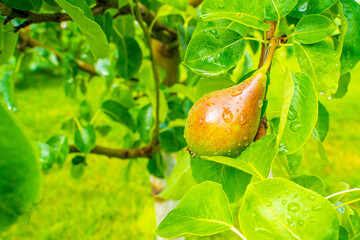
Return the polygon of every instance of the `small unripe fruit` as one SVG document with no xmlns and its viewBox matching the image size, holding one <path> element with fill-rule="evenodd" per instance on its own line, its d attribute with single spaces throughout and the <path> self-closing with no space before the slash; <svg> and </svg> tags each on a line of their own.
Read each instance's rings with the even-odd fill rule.
<svg viewBox="0 0 360 240">
<path fill-rule="evenodd" d="M 265 95 L 267 79 L 266 73 L 257 70 L 251 77 L 239 84 L 232 87 L 210 93 L 199 99 L 193 106 L 189 112 L 185 128 L 184 136 L 190 150 L 196 155 L 217 156 L 235 156 L 240 154 L 253 140 L 257 132 L 259 126 L 263 101 Z"/>
</svg>

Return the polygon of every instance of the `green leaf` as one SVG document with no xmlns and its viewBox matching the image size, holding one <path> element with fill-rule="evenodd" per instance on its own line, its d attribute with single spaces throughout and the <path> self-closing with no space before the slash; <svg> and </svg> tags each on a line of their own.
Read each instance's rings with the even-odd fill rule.
<svg viewBox="0 0 360 240">
<path fill-rule="evenodd" d="M 319 42 L 325 39 L 330 32 L 332 24 L 332 21 L 328 18 L 324 16 L 320 15 L 310 15 L 300 19 L 300 20 L 296 26 L 295 33 L 294 38 L 295 36 L 295 40 L 303 44 L 310 44 L 314 43 Z"/>
<path fill-rule="evenodd" d="M 343 13 L 345 17 L 348 24 L 348 27 L 346 32 L 344 41 L 343 46 L 341 58 L 341 73 L 342 75 L 352 70 L 360 60 L 360 45 L 358 44 L 360 41 L 360 28 L 359 24 L 360 20 L 360 4 L 353 0 L 341 0 L 343 7 Z"/>
<path fill-rule="evenodd" d="M 142 108 L 139 112 L 137 122 L 138 131 L 140 135 L 141 139 L 144 143 L 149 143 L 150 141 L 151 130 L 153 126 L 154 122 L 153 115 L 153 110 L 151 105 L 149 104 Z"/>
<path fill-rule="evenodd" d="M 53 165 L 56 161 L 55 152 L 53 148 L 47 144 L 39 142 L 37 145 L 38 154 L 40 158 L 40 160 L 41 166 L 43 171 L 47 171 L 51 169 Z"/>
<path fill-rule="evenodd" d="M 11 114 L 0 105 L 0 117 L 1 121 L 0 128 L 0 191 L 1 195 L 0 202 L 0 233 L 6 230 L 19 219 L 18 218 L 24 214 L 38 201 L 40 192 L 40 167 L 33 148 L 29 142 L 28 138 L 24 134 L 17 121 L 14 120 Z"/>
<path fill-rule="evenodd" d="M 221 19 L 227 19 L 241 24 L 250 27 L 264 31 L 266 31 L 270 29 L 270 25 L 262 20 L 256 17 L 246 15 L 237 13 L 229 12 L 213 12 L 215 13 L 210 13 L 202 15 L 201 19 L 205 21 L 211 21 Z"/>
<path fill-rule="evenodd" d="M 95 145 L 96 141 L 96 136 L 95 129 L 93 125 L 88 125 L 84 127 L 81 127 L 81 129 L 77 128 L 75 132 L 74 139 L 75 144 L 78 149 L 82 152 L 85 153 L 89 153 Z"/>
<path fill-rule="evenodd" d="M 292 154 L 286 155 L 288 161 L 288 165 L 291 172 L 297 172 L 298 169 L 301 163 L 302 157 L 303 159 L 304 149 L 302 148 L 296 152 Z"/>
<path fill-rule="evenodd" d="M 131 131 L 135 132 L 135 124 L 132 118 L 132 117 L 128 111 L 128 109 L 124 107 L 119 103 L 115 101 L 111 100 L 106 100 L 108 101 L 103 102 L 101 106 L 102 111 L 115 121 L 123 124 L 128 127 Z"/>
<path fill-rule="evenodd" d="M 304 175 L 296 177 L 289 179 L 292 181 L 298 184 L 303 187 L 313 191 L 321 195 L 322 195 L 325 189 L 325 185 L 324 183 L 319 177 L 307 175 Z"/>
<path fill-rule="evenodd" d="M 238 169 L 244 171 L 261 179 L 267 178 L 270 172 L 271 166 L 273 161 L 277 155 L 278 149 L 276 142 L 276 135 L 268 135 L 264 137 L 253 143 L 242 152 L 239 156 L 235 158 L 231 158 L 222 156 L 202 156 L 203 159 L 227 165 Z"/>
<path fill-rule="evenodd" d="M 9 60 L 14 53 L 18 39 L 18 34 L 16 34 L 14 33 L 14 29 L 11 24 L 6 24 L 8 25 L 3 26 L 3 37 L 1 40 L 3 41 L 2 44 L 4 46 L 0 53 L 0 65 L 2 65 L 6 63 L 8 63 Z M 1 20 L 0 23 L 1 24 L 3 24 Z"/>
<path fill-rule="evenodd" d="M 339 86 L 336 93 L 331 97 L 335 98 L 341 98 L 345 96 L 348 90 L 348 87 L 351 79 L 351 75 L 349 72 L 345 74 L 340 76 L 339 82 Z"/>
<path fill-rule="evenodd" d="M 197 25 L 193 33 L 193 35 L 195 35 L 202 30 L 209 29 L 227 28 L 232 30 L 236 32 L 242 36 L 245 37 L 248 30 L 248 27 L 235 21 L 223 18 L 224 19 L 218 19 L 211 21 L 205 21 L 201 19 L 203 18 L 199 18 L 197 24 Z"/>
<path fill-rule="evenodd" d="M 351 239 L 359 239 L 360 235 L 360 216 L 358 212 L 353 208 L 349 206 L 346 206 L 345 211 L 344 215 L 343 213 L 342 221 L 343 225 L 348 231 L 350 233 Z"/>
<path fill-rule="evenodd" d="M 319 102 L 318 103 L 318 115 L 317 122 L 313 130 L 312 135 L 314 138 L 322 142 L 323 142 L 326 136 L 329 129 L 329 114 L 324 105 Z"/>
<path fill-rule="evenodd" d="M 335 208 L 326 200 L 321 196 L 294 183 L 288 180 L 277 178 L 272 179 L 267 179 L 248 187 L 243 204 L 240 210 L 239 219 L 241 228 L 245 236 L 249 239 L 260 239 L 264 240 L 269 239 L 315 239 L 319 240 L 324 239 L 337 239 L 339 228 L 339 220 Z"/>
<path fill-rule="evenodd" d="M 234 82 L 229 78 L 224 76 L 203 76 L 198 82 L 195 87 L 195 97 L 194 95 L 195 100 L 194 102 L 206 94 L 211 92 L 214 91 L 234 86 Z"/>
<path fill-rule="evenodd" d="M 120 40 L 118 44 L 119 57 L 116 63 L 116 68 L 119 73 L 120 76 L 126 79 L 128 79 L 132 77 L 137 73 L 140 68 L 142 61 L 142 53 L 140 47 L 138 43 L 134 38 L 130 37 L 123 37 L 121 42 Z"/>
<path fill-rule="evenodd" d="M 35 11 L 39 11 L 43 2 L 43 0 L 23 0 L 19 1 L 9 0 L 2 0 L 2 2 L 15 9 L 26 11 L 33 10 Z"/>
<path fill-rule="evenodd" d="M 340 76 L 340 63 L 337 55 L 330 41 L 325 40 L 318 43 L 313 44 L 309 45 L 301 45 L 297 43 L 294 43 L 294 51 L 302 71 L 308 74 L 313 80 L 316 87 L 317 91 L 324 94 L 335 93 L 338 87 L 338 80 Z"/>
<path fill-rule="evenodd" d="M 296 6 L 297 2 L 297 0 L 289 0 L 285 1 L 281 0 L 263 0 L 263 2 L 265 6 L 266 11 L 266 15 L 265 20 L 270 21 L 275 21 L 280 20 L 280 18 L 285 16 L 292 11 L 292 9 Z"/>
<path fill-rule="evenodd" d="M 112 33 L 116 34 L 117 38 L 114 39 L 115 42 L 121 41 L 121 39 L 119 37 L 120 35 L 124 37 L 127 36 L 133 37 L 135 34 L 134 20 L 134 16 L 133 16 L 129 14 L 128 15 L 118 16 L 117 18 L 113 19 L 113 26 L 114 32 Z"/>
<path fill-rule="evenodd" d="M 331 187 L 331 188 L 329 192 L 330 193 L 332 194 L 348 190 L 350 189 L 349 184 L 348 184 L 344 182 L 339 182 L 335 184 Z M 345 194 L 340 194 L 331 198 L 330 199 L 331 202 L 335 204 L 336 203 L 340 201 Z"/>
<path fill-rule="evenodd" d="M 289 110 L 284 130 L 283 135 L 280 142 L 280 153 L 292 154 L 299 150 L 305 143 L 310 136 L 313 129 L 315 125 L 317 120 L 318 110 L 318 103 L 317 98 L 313 84 L 309 76 L 303 73 L 294 73 L 292 75 L 294 86 L 294 91 Z"/>
<path fill-rule="evenodd" d="M 246 188 L 250 182 L 252 176 L 249 174 L 236 168 L 228 166 L 224 164 L 197 158 L 193 158 L 191 161 L 191 168 L 193 175 L 194 179 L 199 183 L 206 181 L 212 181 L 221 184 L 224 191 L 228 197 L 230 202 L 235 202 L 241 198 L 244 195 Z"/>
<path fill-rule="evenodd" d="M 186 52 L 184 63 L 194 71 L 199 74 L 210 75 L 215 75 L 223 73 L 234 67 L 239 60 L 240 60 L 245 48 L 245 40 L 242 39 L 240 34 L 232 30 L 224 28 L 217 28 L 215 29 L 206 29 L 199 32 L 192 37 Z"/>
<path fill-rule="evenodd" d="M 107 40 L 106 36 L 99 25 L 93 20 L 87 17 L 83 9 L 71 4 L 65 0 L 55 0 L 69 15 L 73 20 L 79 28 L 84 35 L 87 40 L 94 58 L 98 59 L 99 58 L 104 58 L 108 56 L 109 50 L 109 44 Z"/>
<path fill-rule="evenodd" d="M 59 134 L 52 136 L 46 143 L 51 146 L 54 150 L 55 154 L 56 162 L 60 168 L 61 167 L 62 167 L 65 162 L 70 150 L 69 147 L 67 137 L 63 135 Z"/>
<path fill-rule="evenodd" d="M 183 150 L 178 152 L 175 154 L 177 163 L 171 174 L 167 180 L 166 185 L 164 189 L 158 196 L 162 198 L 167 200 L 171 199 L 176 201 L 183 197 L 186 192 L 194 185 L 196 184 L 195 180 L 193 179 L 190 162 L 190 157 L 187 151 Z"/>
<path fill-rule="evenodd" d="M 183 148 L 187 145 L 183 135 L 184 135 L 184 127 L 173 127 L 164 131 L 159 134 L 159 140 L 160 144 L 165 151 L 168 152 L 176 152 Z"/>
<path fill-rule="evenodd" d="M 340 226 L 339 231 L 339 240 L 349 240 L 348 232 L 347 232 L 346 228 L 345 228 L 342 226 Z"/>
<path fill-rule="evenodd" d="M 192 187 L 189 191 L 180 201 L 175 209 L 171 211 L 159 225 L 156 231 L 159 236 L 165 238 L 173 238 L 189 234 L 204 236 L 210 235 L 225 231 L 232 228 L 233 220 L 228 200 L 220 184 L 215 183 L 208 181 Z"/>
</svg>

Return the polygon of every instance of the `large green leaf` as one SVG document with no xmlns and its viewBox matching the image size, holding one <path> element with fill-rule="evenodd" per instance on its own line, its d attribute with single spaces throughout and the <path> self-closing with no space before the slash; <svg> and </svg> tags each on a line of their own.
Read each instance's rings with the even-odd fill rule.
<svg viewBox="0 0 360 240">
<path fill-rule="evenodd" d="M 123 124 L 129 128 L 130 130 L 135 131 L 135 124 L 130 113 L 129 113 L 127 108 L 124 107 L 119 103 L 113 100 L 108 100 L 104 102 L 103 102 L 101 106 L 102 111 L 115 121 Z"/>
<path fill-rule="evenodd" d="M 26 11 L 32 10 L 37 11 L 40 9 L 43 2 L 43 0 L 23 0 L 19 1 L 9 0 L 2 0 L 2 2 L 15 9 Z"/>
<path fill-rule="evenodd" d="M 296 5 L 298 1 L 296 0 L 286 0 L 288 1 L 280 0 L 263 0 L 263 2 L 265 6 L 266 11 L 266 15 L 265 20 L 271 21 L 275 21 L 280 20 L 280 18 L 285 16 L 292 11 L 292 10 Z"/>
<path fill-rule="evenodd" d="M 246 188 L 250 182 L 251 178 L 251 175 L 245 172 L 233 167 L 223 164 L 212 161 L 196 158 L 191 159 L 191 169 L 195 180 L 200 183 L 206 181 L 211 181 L 215 182 L 220 183 L 230 202 L 234 202 L 238 200 L 242 197 L 245 192 Z M 236 182 L 236 185 L 233 184 Z"/>
<path fill-rule="evenodd" d="M 244 171 L 261 179 L 267 178 L 270 172 L 271 167 L 272 163 L 278 152 L 278 148 L 276 142 L 276 135 L 268 135 L 253 143 L 240 154 L 240 156 L 233 158 L 221 156 L 202 156 L 203 159 L 227 165 L 234 168 Z"/>
<path fill-rule="evenodd" d="M 109 44 L 105 34 L 102 30 L 100 26 L 95 21 L 91 19 L 86 16 L 86 12 L 89 11 L 88 6 L 82 6 L 82 8 L 71 4 L 65 0 L 55 0 L 69 15 L 77 25 L 88 41 L 90 48 L 94 58 L 104 58 L 108 56 L 109 50 Z"/>
<path fill-rule="evenodd" d="M 160 144 L 166 152 L 176 152 L 183 148 L 187 145 L 185 140 L 184 137 L 184 127 L 175 127 L 167 129 L 159 134 L 159 140 Z"/>
<path fill-rule="evenodd" d="M 317 120 L 318 108 L 318 103 L 317 98 L 313 84 L 309 76 L 303 73 L 296 73 L 292 74 L 294 86 L 294 93 L 291 102 L 284 130 L 280 143 L 280 153 L 292 154 L 301 148 L 305 143 L 310 136 L 313 129 L 315 125 Z"/>
<path fill-rule="evenodd" d="M 3 41 L 4 42 L 0 43 L 3 47 L 0 52 L 0 65 L 7 63 L 13 54 L 15 50 L 18 39 L 18 34 L 14 34 L 14 30 L 11 24 L 6 24 L 8 25 L 2 26 L 1 32 L 2 30 L 2 37 L 1 41 Z M 3 21 L 0 21 L 0 24 L 3 24 Z"/>
<path fill-rule="evenodd" d="M 343 45 L 343 49 L 341 57 L 341 74 L 344 74 L 352 70 L 360 60 L 360 45 L 358 44 L 360 41 L 360 28 L 359 24 L 360 20 L 360 4 L 354 0 L 341 0 L 343 7 L 343 13 L 347 21 L 348 25 Z"/>
<path fill-rule="evenodd" d="M 339 220 L 335 208 L 326 200 L 321 196 L 314 192 L 285 179 L 273 178 L 275 179 L 267 179 L 258 183 L 249 186 L 247 190 L 243 204 L 241 207 L 239 217 L 240 224 L 244 234 L 248 240 L 255 240 L 260 239 L 264 240 L 271 239 L 307 239 L 328 240 L 330 239 L 337 240 L 339 228 Z"/>
<path fill-rule="evenodd" d="M 8 109 L 11 110 L 17 110 L 16 103 L 15 105 L 14 88 L 14 81 L 16 76 L 15 75 L 14 71 L 8 71 L 10 72 L 6 72 L 1 78 L 0 76 L 0 98 L 1 96 L 3 102 L 6 104 Z"/>
<path fill-rule="evenodd" d="M 320 15 L 310 15 L 305 17 L 301 18 L 297 25 L 296 24 L 295 34 L 294 36 L 297 41 L 303 44 L 310 44 L 314 43 L 319 42 L 325 39 L 329 33 L 333 30 L 332 25 L 332 21 L 328 18 L 324 16 Z"/>
<path fill-rule="evenodd" d="M 37 145 L 38 156 L 39 156 L 42 169 L 45 172 L 51 169 L 53 165 L 56 161 L 55 152 L 53 148 L 49 145 L 44 143 L 39 142 Z"/>
<path fill-rule="evenodd" d="M 315 84 L 316 88 L 319 92 L 324 94 L 335 93 L 338 87 L 338 82 L 340 75 L 340 62 L 331 42 L 327 40 L 326 40 L 310 45 L 302 45 L 294 42 L 294 49 L 297 59 L 302 71 L 308 74 L 313 80 Z"/>
<path fill-rule="evenodd" d="M 196 184 L 195 180 L 193 179 L 190 162 L 190 156 L 188 152 L 184 150 L 185 151 L 180 151 L 176 153 L 177 164 L 170 176 L 167 180 L 166 186 L 159 196 L 160 197 L 166 199 L 178 200 L 183 197 L 186 192 L 194 185 Z"/>
<path fill-rule="evenodd" d="M 0 233 L 9 228 L 18 218 L 29 210 L 39 199 L 40 185 L 40 167 L 33 148 L 24 134 L 16 121 L 12 118 L 11 113 L 6 110 L 0 104 L 0 191 Z"/>
<path fill-rule="evenodd" d="M 236 65 L 236 63 L 240 60 L 245 48 L 245 40 L 242 39 L 240 34 L 232 30 L 224 28 L 216 28 L 214 29 L 204 29 L 192 37 L 186 52 L 184 63 L 197 73 L 207 75 L 216 75 L 227 71 Z"/>
<path fill-rule="evenodd" d="M 286 155 L 286 156 L 288 163 L 289 168 L 291 172 L 296 172 L 298 169 L 300 165 L 301 161 L 303 157 L 304 149 L 302 148 L 296 152 L 292 154 Z"/>
<path fill-rule="evenodd" d="M 282 102 L 282 106 L 279 126 L 277 132 L 277 142 L 279 143 L 283 133 L 287 119 L 288 114 L 292 98 L 293 98 L 294 89 L 294 85 L 292 76 L 290 72 L 289 71 L 286 73 L 286 77 L 284 83 L 284 93 Z"/>
<path fill-rule="evenodd" d="M 162 222 L 161 222 L 156 231 L 159 236 L 165 238 L 173 238 L 188 234 L 203 236 L 210 235 L 225 231 L 232 228 L 233 220 L 228 200 L 220 184 L 208 181 L 204 182 L 191 188 L 187 194 L 182 198 L 175 209 L 170 212 Z"/>
</svg>

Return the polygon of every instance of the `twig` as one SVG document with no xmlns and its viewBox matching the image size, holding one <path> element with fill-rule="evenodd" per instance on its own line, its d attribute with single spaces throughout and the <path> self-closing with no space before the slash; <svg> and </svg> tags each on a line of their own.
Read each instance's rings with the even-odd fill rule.
<svg viewBox="0 0 360 240">
<path fill-rule="evenodd" d="M 136 149 L 115 149 L 99 146 L 97 146 L 91 150 L 91 153 L 95 154 L 102 155 L 109 157 L 113 157 L 121 159 L 140 158 L 138 157 L 150 158 L 157 152 L 158 152 L 160 148 L 160 144 L 155 146 L 146 146 L 142 148 Z M 70 145 L 70 153 L 76 153 L 80 152 L 75 145 Z"/>
<path fill-rule="evenodd" d="M 267 128 L 268 128 L 266 116 L 264 114 L 264 116 L 261 120 L 259 126 L 258 131 L 255 137 L 254 141 L 256 141 L 265 136 L 266 134 Z M 266 60 L 268 53 L 267 47 L 265 43 L 262 43 L 262 49 L 260 58 L 258 68 L 262 67 Z M 267 23 L 271 24 L 270 25 L 270 30 L 267 31 L 264 37 L 266 38 L 265 41 L 269 40 L 274 37 L 275 32 L 276 22 L 272 21 Z M 270 72 L 270 67 L 268 71 Z"/>
<path fill-rule="evenodd" d="M 27 19 L 19 25 L 14 28 L 16 32 L 32 24 L 36 24 L 46 22 L 57 22 L 70 21 L 72 20 L 67 13 L 59 13 L 61 12 L 47 14 L 37 13 L 30 11 L 24 11 L 13 9 L 12 10 L 11 14 L 5 19 L 4 24 L 5 24 L 16 18 Z M 156 22 L 153 29 L 152 36 L 157 39 L 165 43 L 172 45 L 177 45 L 177 34 L 175 30 L 170 29 L 161 23 L 160 22 Z M 99 3 L 91 9 L 94 16 L 95 15 L 100 15 L 104 13 L 107 9 L 114 8 L 118 8 L 117 1 L 115 3 L 109 4 L 97 2 Z M 145 22 L 149 25 L 154 21 L 155 15 L 149 10 L 144 6 L 140 4 L 141 14 Z M 130 14 L 131 12 L 131 7 L 128 5 L 123 6 L 125 7 L 120 8 L 118 14 L 115 16 Z"/>
<path fill-rule="evenodd" d="M 135 0 L 136 7 L 135 8 L 135 16 L 144 33 L 145 37 L 149 50 L 150 54 L 150 58 L 152 65 L 153 74 L 155 85 L 156 96 L 155 117 L 155 126 L 151 143 L 153 146 L 158 144 L 159 128 L 159 122 L 160 100 L 160 96 L 159 87 L 160 79 L 157 67 L 154 56 L 152 47 L 151 46 L 151 37 L 149 32 L 146 28 L 144 24 L 143 19 L 141 12 L 141 5 L 140 5 L 138 0 Z"/>
<path fill-rule="evenodd" d="M 43 43 L 29 36 L 23 32 L 20 32 L 19 34 L 19 38 L 23 43 L 24 45 L 21 47 L 25 46 L 32 47 L 39 47 L 44 48 L 48 50 L 54 54 L 60 61 L 61 59 L 61 55 L 58 51 Z M 95 67 L 79 59 L 75 59 L 75 61 L 80 69 L 92 75 L 98 75 L 98 73 L 96 71 Z"/>
</svg>

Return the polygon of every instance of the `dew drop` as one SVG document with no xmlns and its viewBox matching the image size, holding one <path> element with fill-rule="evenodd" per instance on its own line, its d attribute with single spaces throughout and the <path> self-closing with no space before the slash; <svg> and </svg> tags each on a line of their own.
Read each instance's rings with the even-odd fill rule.
<svg viewBox="0 0 360 240">
<path fill-rule="evenodd" d="M 292 105 L 289 109 L 287 117 L 287 119 L 292 120 L 296 119 L 297 117 L 296 111 L 294 107 Z"/>
<path fill-rule="evenodd" d="M 295 198 L 298 194 L 298 190 L 295 189 L 294 194 Z"/>
<path fill-rule="evenodd" d="M 271 207 L 273 204 L 271 202 L 267 202 L 265 205 L 268 207 Z"/>
<path fill-rule="evenodd" d="M 340 70 L 340 64 L 336 63 L 335 66 L 336 70 Z"/>
<path fill-rule="evenodd" d="M 229 123 L 232 121 L 233 117 L 233 115 L 229 108 L 223 108 L 222 119 L 223 117 L 224 122 Z"/>
<path fill-rule="evenodd" d="M 286 205 L 287 201 L 286 200 L 282 200 L 282 203 L 281 201 L 282 205 Z"/>
<path fill-rule="evenodd" d="M 234 97 L 238 96 L 242 94 L 242 89 L 238 88 L 234 88 L 231 92 L 231 96 Z"/>
<path fill-rule="evenodd" d="M 217 33 L 217 30 L 215 29 L 210 29 L 209 32 L 214 35 L 215 38 L 219 39 L 219 37 Z"/>
<path fill-rule="evenodd" d="M 290 202 L 292 203 L 289 203 L 287 208 L 288 210 L 289 211 L 294 213 L 298 212 L 300 208 L 299 204 L 295 202 Z"/>
<path fill-rule="evenodd" d="M 292 123 L 291 121 L 290 127 L 293 132 L 297 132 L 301 126 L 301 123 L 298 121 L 293 121 Z"/>
<path fill-rule="evenodd" d="M 314 195 L 310 195 L 312 196 L 309 196 L 309 199 L 313 201 L 315 200 L 315 196 Z"/>
<path fill-rule="evenodd" d="M 246 136 L 244 136 L 243 139 L 246 140 L 249 138 Z"/>
</svg>

